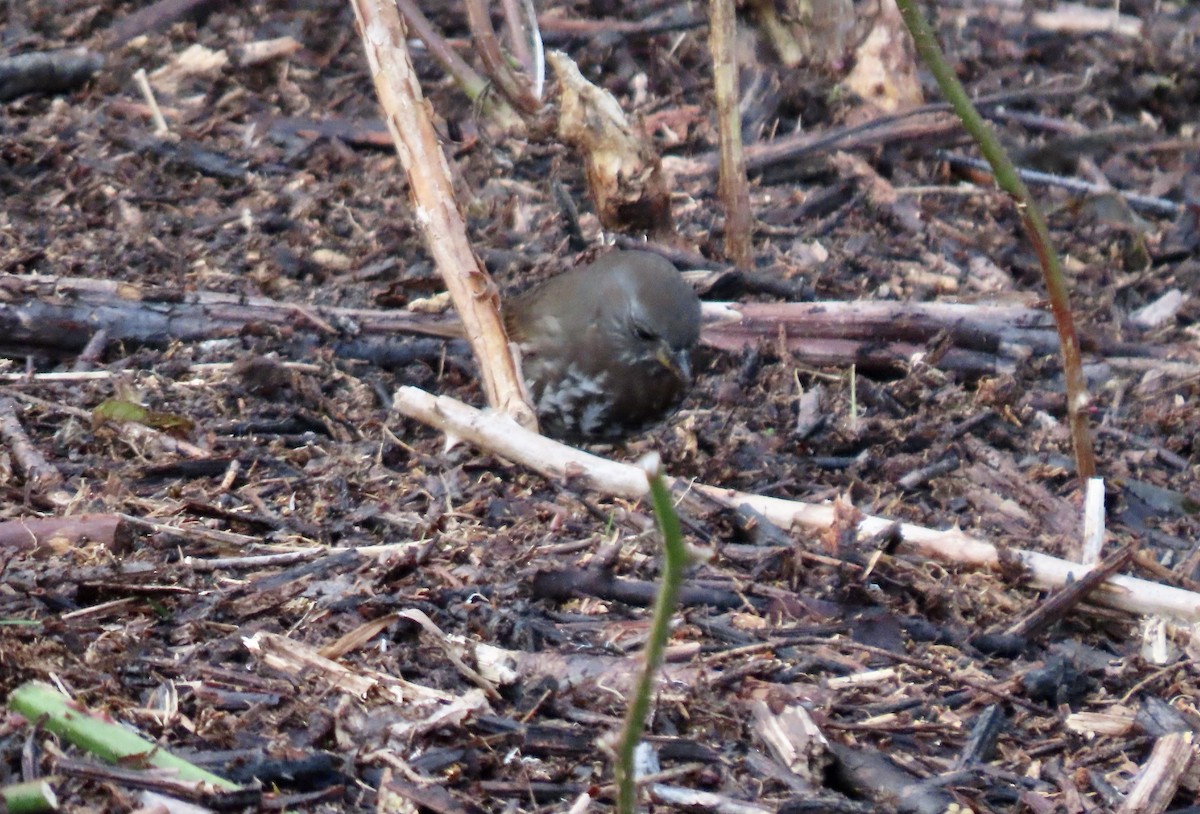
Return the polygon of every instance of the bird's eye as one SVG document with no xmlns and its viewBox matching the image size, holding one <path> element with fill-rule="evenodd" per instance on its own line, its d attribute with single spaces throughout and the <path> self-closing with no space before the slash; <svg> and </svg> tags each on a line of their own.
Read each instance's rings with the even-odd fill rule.
<svg viewBox="0 0 1200 814">
<path fill-rule="evenodd" d="M 657 339 L 657 335 L 651 330 L 640 324 L 634 323 L 632 329 L 634 336 L 643 341 L 650 342 Z"/>
</svg>

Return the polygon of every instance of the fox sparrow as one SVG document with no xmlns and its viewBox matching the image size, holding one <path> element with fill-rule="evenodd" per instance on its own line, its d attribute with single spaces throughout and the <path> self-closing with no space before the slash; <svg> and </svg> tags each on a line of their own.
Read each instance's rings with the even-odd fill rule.
<svg viewBox="0 0 1200 814">
<path fill-rule="evenodd" d="M 615 441 L 646 429 L 677 408 L 690 384 L 689 354 L 700 334 L 700 301 L 670 261 L 646 251 L 614 251 L 588 266 L 559 275 L 515 298 L 504 312 L 508 334 L 521 350 L 523 375 L 544 433 L 571 441 Z"/>
</svg>

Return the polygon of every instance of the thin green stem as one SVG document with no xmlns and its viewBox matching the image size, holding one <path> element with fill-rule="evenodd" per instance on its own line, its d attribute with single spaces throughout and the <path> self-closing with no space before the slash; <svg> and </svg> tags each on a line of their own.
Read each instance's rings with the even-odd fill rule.
<svg viewBox="0 0 1200 814">
<path fill-rule="evenodd" d="M 980 115 L 941 52 L 932 29 L 919 12 L 916 0 L 895 0 L 913 39 L 919 55 L 934 76 L 941 90 L 969 133 L 976 141 L 993 170 L 997 183 L 1014 198 L 1019 213 L 1040 262 L 1051 307 L 1058 330 L 1067 394 L 1067 405 L 1079 480 L 1083 484 L 1095 474 L 1095 462 L 1088 425 L 1087 410 L 1090 402 L 1082 369 L 1081 353 L 1070 306 L 1068 287 L 1043 215 L 989 124 Z"/>
<path fill-rule="evenodd" d="M 618 791 L 617 811 L 621 814 L 634 814 L 637 801 L 637 790 L 634 769 L 634 756 L 648 717 L 655 681 L 670 634 L 670 627 L 688 558 L 680 522 L 674 507 L 671 493 L 662 474 L 659 458 L 655 455 L 644 459 L 642 465 L 646 468 L 652 505 L 664 543 L 664 555 L 662 578 L 653 613 L 652 625 L 644 653 L 644 665 L 627 712 L 617 749 L 616 776 Z"/>
<path fill-rule="evenodd" d="M 32 681 L 17 687 L 8 697 L 8 707 L 31 721 L 39 721 L 45 729 L 110 763 L 150 767 L 173 770 L 180 781 L 203 784 L 214 789 L 232 791 L 240 788 L 237 784 L 209 772 L 161 748 L 155 743 L 118 724 L 90 712 L 48 684 Z"/>
</svg>

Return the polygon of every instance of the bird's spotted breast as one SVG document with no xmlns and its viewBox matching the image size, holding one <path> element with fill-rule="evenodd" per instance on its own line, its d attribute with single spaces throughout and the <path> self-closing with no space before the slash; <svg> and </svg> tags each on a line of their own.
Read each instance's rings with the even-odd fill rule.
<svg viewBox="0 0 1200 814">
<path fill-rule="evenodd" d="M 588 375 L 577 365 L 571 365 L 553 380 L 527 381 L 534 399 L 536 409 L 543 424 L 543 430 L 549 434 L 562 437 L 591 437 L 603 435 L 610 403 L 606 389 L 608 374 Z"/>
</svg>

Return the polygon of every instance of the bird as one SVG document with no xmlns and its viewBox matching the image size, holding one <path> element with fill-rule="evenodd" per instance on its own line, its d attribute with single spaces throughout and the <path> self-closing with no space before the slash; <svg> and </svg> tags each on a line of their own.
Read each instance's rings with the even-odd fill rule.
<svg viewBox="0 0 1200 814">
<path fill-rule="evenodd" d="M 519 350 L 523 378 L 545 435 L 572 442 L 617 442 L 646 431 L 677 409 L 691 385 L 690 355 L 700 336 L 700 300 L 670 261 L 650 251 L 614 251 L 588 265 L 560 274 L 511 299 L 503 310 L 506 331 Z"/>
</svg>

